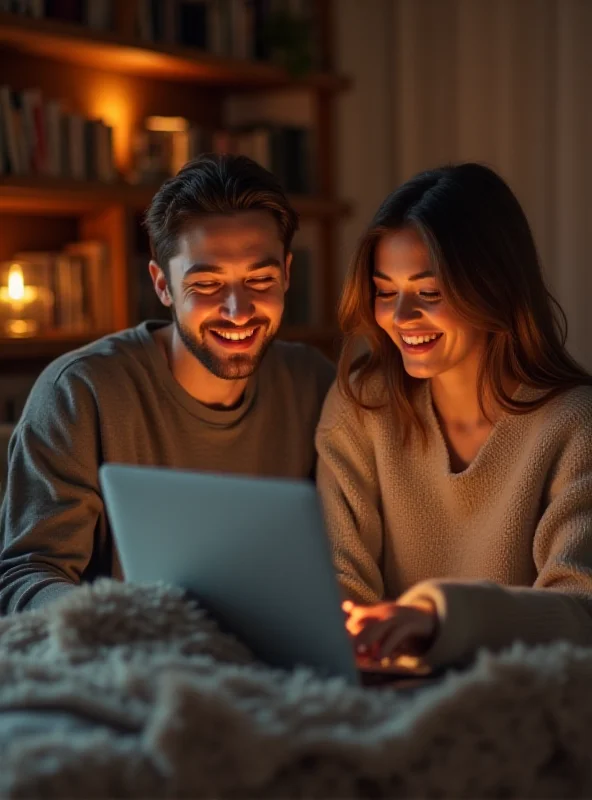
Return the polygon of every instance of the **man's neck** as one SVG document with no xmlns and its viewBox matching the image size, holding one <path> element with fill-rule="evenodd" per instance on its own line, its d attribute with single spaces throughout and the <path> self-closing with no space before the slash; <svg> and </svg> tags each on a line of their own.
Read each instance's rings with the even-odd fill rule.
<svg viewBox="0 0 592 800">
<path fill-rule="evenodd" d="M 205 405 L 216 408 L 232 408 L 238 405 L 244 393 L 248 379 L 230 380 L 220 378 L 213 374 L 188 351 L 178 335 L 175 326 L 171 324 L 155 331 L 153 335 L 164 354 L 173 376 L 186 392 L 195 399 Z"/>
</svg>

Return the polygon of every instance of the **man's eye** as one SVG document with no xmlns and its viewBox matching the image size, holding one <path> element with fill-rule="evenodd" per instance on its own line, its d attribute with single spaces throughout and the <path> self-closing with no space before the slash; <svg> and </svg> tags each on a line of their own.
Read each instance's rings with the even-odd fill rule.
<svg viewBox="0 0 592 800">
<path fill-rule="evenodd" d="M 214 281 L 204 281 L 200 282 L 195 282 L 189 285 L 189 289 L 194 289 L 198 291 L 206 292 L 210 292 L 214 291 L 219 287 L 219 283 Z"/>
</svg>

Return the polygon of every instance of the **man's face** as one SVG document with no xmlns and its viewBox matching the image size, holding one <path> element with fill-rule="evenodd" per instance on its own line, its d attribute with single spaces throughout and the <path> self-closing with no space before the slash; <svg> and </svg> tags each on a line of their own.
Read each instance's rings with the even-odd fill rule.
<svg viewBox="0 0 592 800">
<path fill-rule="evenodd" d="M 163 303 L 172 307 L 174 321 L 180 338 L 187 350 L 217 377 L 232 380 L 246 378 L 256 370 L 266 350 L 278 331 L 284 308 L 284 295 L 288 286 L 291 255 L 286 258 L 277 223 L 268 211 L 245 211 L 234 214 L 205 215 L 190 223 L 178 238 L 178 252 L 169 262 L 169 279 L 167 283 L 161 269 L 152 262 L 151 271 L 156 291 Z"/>
</svg>

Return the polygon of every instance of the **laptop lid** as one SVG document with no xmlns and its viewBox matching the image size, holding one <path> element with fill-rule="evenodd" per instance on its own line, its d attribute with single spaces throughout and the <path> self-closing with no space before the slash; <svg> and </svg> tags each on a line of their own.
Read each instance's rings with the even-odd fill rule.
<svg viewBox="0 0 592 800">
<path fill-rule="evenodd" d="M 193 591 L 221 623 L 252 649 L 257 657 L 272 665 L 291 669 L 301 663 L 324 675 L 341 675 L 353 684 L 359 684 L 353 651 L 345 626 L 340 597 L 318 495 L 312 482 L 256 478 L 150 467 L 107 464 L 100 468 L 100 479 L 107 510 L 125 578 L 134 582 L 164 582 Z"/>
</svg>

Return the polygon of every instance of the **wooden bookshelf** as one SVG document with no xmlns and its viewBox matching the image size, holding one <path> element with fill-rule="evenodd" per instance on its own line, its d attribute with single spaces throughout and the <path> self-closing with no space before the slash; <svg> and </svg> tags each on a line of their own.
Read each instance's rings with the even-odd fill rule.
<svg viewBox="0 0 592 800">
<path fill-rule="evenodd" d="M 103 336 L 106 332 L 96 331 L 90 331 L 82 333 L 71 333 L 67 334 L 58 330 L 45 331 L 42 337 L 19 338 L 15 337 L 0 337 L 0 353 L 3 361 L 17 361 L 21 362 L 52 359 L 62 354 L 75 349 Z"/>
<path fill-rule="evenodd" d="M 330 73 L 317 73 L 301 78 L 292 78 L 285 69 L 274 65 L 221 57 L 202 51 L 184 47 L 142 42 L 125 33 L 93 30 L 80 25 L 67 23 L 51 19 L 34 19 L 0 11 L 0 43 L 22 52 L 103 70 L 107 63 L 117 64 L 117 69 L 130 75 L 168 80 L 223 86 L 229 89 L 309 89 L 322 92 L 341 91 L 349 86 L 349 79 Z"/>
<path fill-rule="evenodd" d="M 83 346 L 107 334 L 108 332 L 91 330 L 84 332 L 66 334 L 58 330 L 44 332 L 43 337 L 16 338 L 0 337 L 0 354 L 3 362 L 17 362 L 21 366 L 25 366 L 29 363 L 46 361 Z M 331 353 L 336 353 L 340 340 L 340 335 L 338 330 L 334 328 L 288 326 L 281 329 L 278 338 L 287 341 L 305 341 Z"/>
<path fill-rule="evenodd" d="M 36 176 L 8 176 L 1 177 L 0 192 L 0 210 L 32 214 L 64 215 L 69 216 L 92 211 L 98 211 L 112 205 L 121 205 L 132 211 L 141 212 L 147 208 L 159 187 L 155 186 L 133 185 L 123 182 L 112 183 L 86 182 Z M 314 219 L 346 216 L 352 211 L 349 203 L 320 196 L 303 196 L 293 195 L 289 198 L 302 219 Z"/>
<path fill-rule="evenodd" d="M 115 1 L 116 31 L 98 31 L 76 24 L 0 12 L 0 81 L 19 91 L 37 86 L 45 97 L 63 100 L 70 109 L 90 119 L 101 117 L 114 128 L 116 163 L 121 176 L 128 172 L 131 162 L 131 134 L 151 115 L 186 116 L 189 110 L 205 127 L 214 128 L 222 124 L 224 103 L 231 94 L 288 91 L 307 92 L 313 112 L 316 135 L 317 195 L 289 197 L 304 223 L 310 223 L 317 230 L 322 313 L 320 325 L 282 329 L 282 338 L 311 342 L 334 356 L 340 340 L 335 325 L 338 225 L 351 209 L 336 193 L 336 131 L 334 113 L 337 95 L 349 86 L 349 79 L 331 71 L 331 0 L 316 0 L 323 53 L 323 71 L 294 79 L 286 70 L 273 64 L 221 57 L 186 47 L 141 41 L 134 35 L 133 0 Z M 47 246 L 54 224 L 56 240 L 63 230 L 64 244 L 71 239 L 73 230 L 80 239 L 102 239 L 109 246 L 111 266 L 110 290 L 113 310 L 113 331 L 136 324 L 132 267 L 136 254 L 133 232 L 142 213 L 146 209 L 159 186 L 135 185 L 120 179 L 112 183 L 88 182 L 37 176 L 17 176 L 0 174 L 0 226 L 4 216 L 14 229 L 3 245 L 0 237 L 0 261 L 8 257 L 4 250 L 13 245 L 20 250 L 53 249 L 56 241 Z M 0 360 L 8 370 L 39 366 L 106 333 L 102 330 L 66 336 L 59 331 L 48 331 L 38 338 L 0 339 Z"/>
</svg>

